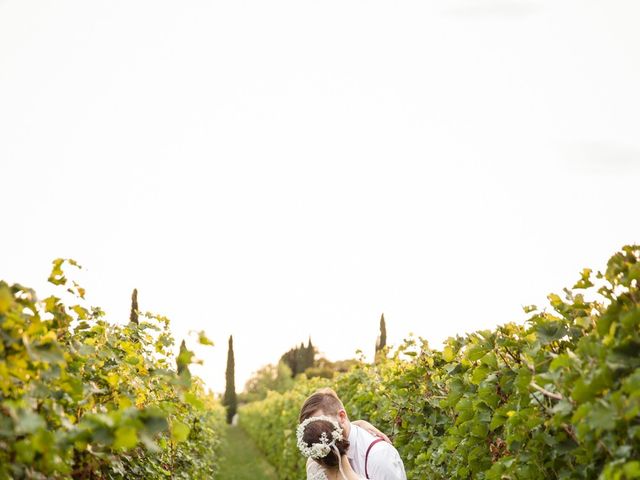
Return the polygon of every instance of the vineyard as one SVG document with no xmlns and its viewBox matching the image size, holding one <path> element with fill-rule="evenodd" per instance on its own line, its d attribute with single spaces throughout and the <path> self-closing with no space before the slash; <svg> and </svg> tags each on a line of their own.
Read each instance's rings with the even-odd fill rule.
<svg viewBox="0 0 640 480">
<path fill-rule="evenodd" d="M 0 282 L 0 455 L 0 479 L 167 479 L 214 478 L 217 470 L 217 454 L 221 440 L 219 434 L 224 421 L 224 411 L 218 403 L 188 371 L 194 355 L 183 343 L 177 356 L 173 356 L 174 341 L 166 318 L 147 313 L 126 325 L 108 324 L 101 309 L 84 306 L 85 291 L 76 283 L 66 278 L 63 267 L 78 267 L 74 261 L 56 260 L 49 281 L 60 288 L 61 297 L 52 296 L 39 300 L 30 288 Z M 62 302 L 62 295 L 73 298 L 71 306 Z M 201 334 L 199 342 L 209 344 L 209 340 Z"/>
<path fill-rule="evenodd" d="M 385 348 L 372 365 L 361 359 L 331 380 L 298 375 L 281 394 L 271 390 L 264 399 L 240 407 L 239 424 L 275 468 L 279 480 L 305 479 L 305 459 L 297 452 L 295 430 L 300 407 L 309 393 L 328 385 L 339 393 L 351 418 L 368 420 L 391 436 L 404 461 L 409 479 L 589 479 L 622 480 L 640 478 L 640 246 L 627 246 L 611 258 L 602 274 L 585 269 L 575 284 L 561 295 L 550 294 L 548 308 L 527 307 L 528 321 L 448 339 L 441 350 L 431 349 L 424 338 L 410 338 L 392 352 Z M 61 293 L 40 300 L 29 287 L 0 283 L 0 479 L 178 479 L 219 478 L 219 458 L 225 430 L 225 409 L 188 369 L 195 356 L 183 341 L 176 356 L 167 318 L 137 311 L 128 324 L 109 324 L 102 309 L 86 306 L 84 289 L 65 275 L 64 269 L 79 267 L 74 261 L 56 260 L 49 280 Z M 243 441 L 243 431 L 232 432 L 236 443 Z M 212 344 L 202 332 L 197 342 Z"/>
<path fill-rule="evenodd" d="M 640 477 L 640 246 L 630 246 L 613 255 L 602 274 L 584 270 L 576 284 L 561 295 L 549 294 L 549 308 L 527 307 L 528 319 L 524 325 L 513 323 L 447 340 L 442 351 L 430 349 L 425 339 L 409 339 L 388 357 L 373 365 L 363 362 L 331 381 L 319 379 L 299 380 L 291 390 L 283 393 L 271 392 L 264 400 L 240 408 L 240 422 L 277 470 L 280 480 L 304 479 L 304 459 L 297 453 L 295 431 L 299 409 L 306 396 L 321 386 L 331 385 L 341 397 L 351 418 L 364 418 L 390 434 L 405 463 L 409 479 L 595 479 L 620 480 Z"/>
</svg>

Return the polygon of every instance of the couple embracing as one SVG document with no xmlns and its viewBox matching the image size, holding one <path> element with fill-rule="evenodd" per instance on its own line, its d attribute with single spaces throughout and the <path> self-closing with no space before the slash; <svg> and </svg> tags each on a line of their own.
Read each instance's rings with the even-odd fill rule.
<svg viewBox="0 0 640 480">
<path fill-rule="evenodd" d="M 298 448 L 307 459 L 306 471 L 308 480 L 407 480 L 403 463 L 397 451 L 387 437 L 369 423 L 361 420 L 350 421 L 342 402 L 334 391 L 328 388 L 319 390 L 306 399 L 301 409 L 297 431 Z"/>
</svg>

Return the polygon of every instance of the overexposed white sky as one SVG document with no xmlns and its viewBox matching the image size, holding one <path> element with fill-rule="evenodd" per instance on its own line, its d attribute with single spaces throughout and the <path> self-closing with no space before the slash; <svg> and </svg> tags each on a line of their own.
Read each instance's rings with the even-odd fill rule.
<svg viewBox="0 0 640 480">
<path fill-rule="evenodd" d="M 333 360 L 373 350 L 381 311 L 386 314 L 390 343 L 397 344 L 412 331 L 437 345 L 445 337 L 524 318 L 520 308 L 573 283 L 582 267 L 602 268 L 610 254 L 625 243 L 640 242 L 637 210 L 640 173 L 640 5 L 636 0 L 520 0 L 318 1 L 0 0 L 0 278 L 36 287 L 44 295 L 51 259 L 71 256 L 86 267 L 81 277 L 91 303 L 102 306 L 114 321 L 127 321 L 131 289 L 138 287 L 141 307 L 170 316 L 179 339 L 189 330 L 206 330 L 217 346 L 201 353 L 207 367 L 198 371 L 215 391 L 223 391 L 227 336 L 234 334 L 238 390 L 253 372 L 309 336 Z"/>
</svg>

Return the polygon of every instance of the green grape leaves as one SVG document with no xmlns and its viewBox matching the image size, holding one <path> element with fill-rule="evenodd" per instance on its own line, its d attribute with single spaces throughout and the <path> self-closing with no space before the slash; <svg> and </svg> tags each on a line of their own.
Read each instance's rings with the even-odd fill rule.
<svg viewBox="0 0 640 480">
<path fill-rule="evenodd" d="M 65 479 L 69 478 L 148 479 L 185 478 L 213 478 L 217 469 L 219 447 L 224 423 L 224 409 L 197 377 L 178 373 L 176 366 L 187 372 L 193 355 L 184 345 L 178 363 L 170 347 L 175 344 L 166 318 L 147 314 L 139 325 L 122 325 L 107 323 L 100 308 L 65 304 L 61 297 L 69 293 L 78 301 L 83 302 L 85 290 L 65 275 L 65 265 L 79 267 L 74 260 L 56 259 L 49 280 L 65 290 L 61 296 L 50 296 L 39 302 L 32 290 L 0 281 L 0 479 L 21 478 Z M 211 343 L 202 332 L 199 341 Z"/>
<path fill-rule="evenodd" d="M 524 324 L 513 323 L 447 340 L 441 352 L 429 349 L 425 340 L 416 353 L 416 340 L 410 339 L 388 358 L 371 365 L 362 362 L 333 381 L 299 378 L 290 392 L 269 394 L 266 399 L 240 407 L 240 422 L 278 470 L 279 478 L 290 480 L 304 478 L 304 463 L 290 435 L 282 435 L 296 426 L 299 409 L 305 398 L 320 386 L 331 386 L 340 394 L 350 418 L 365 418 L 390 435 L 404 460 L 409 480 L 438 479 L 537 479 L 541 478 L 623 480 L 640 479 L 640 302 L 640 246 L 625 246 L 608 261 L 606 272 L 594 274 L 585 268 L 572 289 L 548 297 L 553 313 L 530 306 L 524 310 L 530 316 Z M 408 357 L 403 353 L 408 349 L 416 355 Z"/>
</svg>

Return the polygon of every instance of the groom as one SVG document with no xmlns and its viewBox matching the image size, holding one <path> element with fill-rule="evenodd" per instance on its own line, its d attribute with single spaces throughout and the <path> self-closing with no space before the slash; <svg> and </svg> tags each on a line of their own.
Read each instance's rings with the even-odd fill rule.
<svg viewBox="0 0 640 480">
<path fill-rule="evenodd" d="M 365 478 L 376 480 L 407 480 L 405 468 L 397 450 L 388 441 L 369 432 L 381 433 L 364 421 L 350 422 L 341 400 L 332 389 L 326 388 L 317 391 L 305 400 L 300 412 L 299 420 L 300 424 L 308 418 L 323 415 L 335 418 L 343 430 L 344 435 L 350 444 L 347 456 L 354 471 Z M 306 465 L 307 479 L 311 478 L 318 464 L 309 458 Z"/>
</svg>

